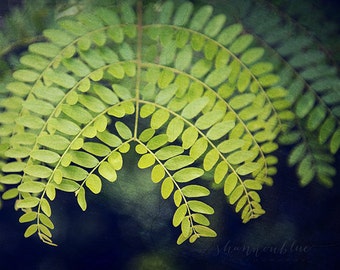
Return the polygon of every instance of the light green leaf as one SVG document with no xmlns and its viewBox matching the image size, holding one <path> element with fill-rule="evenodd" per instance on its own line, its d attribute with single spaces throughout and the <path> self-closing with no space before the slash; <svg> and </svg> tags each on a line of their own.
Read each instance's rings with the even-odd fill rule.
<svg viewBox="0 0 340 270">
<path fill-rule="evenodd" d="M 29 50 L 30 52 L 50 58 L 52 58 L 59 54 L 60 50 L 61 50 L 60 47 L 59 47 L 54 44 L 46 42 L 37 42 L 39 43 L 34 43 L 29 46 Z"/>
<path fill-rule="evenodd" d="M 161 188 L 161 194 L 163 199 L 167 199 L 171 194 L 174 188 L 174 184 L 172 179 L 169 177 L 167 177 L 167 179 L 166 177 L 162 183 Z"/>
<path fill-rule="evenodd" d="M 261 182 L 260 184 L 258 181 L 252 180 L 246 180 L 242 183 L 244 184 L 246 188 L 254 190 L 261 190 L 262 188 Z"/>
<path fill-rule="evenodd" d="M 123 166 L 123 160 L 122 155 L 118 152 L 117 151 L 113 152 L 108 158 L 108 161 L 115 170 L 120 170 Z"/>
<path fill-rule="evenodd" d="M 76 105 L 63 104 L 62 107 L 62 112 L 74 120 L 80 123 L 85 124 L 86 124 L 92 120 L 93 118 L 89 111 L 84 108 L 80 106 Z"/>
<path fill-rule="evenodd" d="M 151 180 L 155 183 L 157 183 L 161 181 L 165 176 L 165 171 L 162 165 L 158 164 L 154 166 L 151 173 Z"/>
<path fill-rule="evenodd" d="M 233 24 L 224 29 L 220 34 L 217 39 L 218 42 L 225 46 L 229 45 L 243 30 L 243 26 L 240 24 Z"/>
<path fill-rule="evenodd" d="M 245 205 L 248 199 L 248 196 L 244 195 L 243 195 L 239 200 L 237 203 L 235 208 L 235 212 L 238 213 Z"/>
<path fill-rule="evenodd" d="M 106 106 L 100 100 L 95 97 L 88 95 L 79 95 L 79 102 L 88 110 L 90 110 L 96 113 L 99 113 L 105 110 L 106 108 Z"/>
<path fill-rule="evenodd" d="M 116 129 L 119 135 L 124 139 L 126 139 L 126 140 L 131 138 L 132 137 L 132 133 L 129 127 L 125 124 L 123 122 L 117 121 L 115 124 Z"/>
<path fill-rule="evenodd" d="M 195 224 L 194 229 L 200 236 L 207 237 L 216 237 L 217 235 L 215 231 L 205 226 L 200 225 L 196 225 Z"/>
<path fill-rule="evenodd" d="M 185 70 L 190 67 L 191 61 L 192 61 L 193 53 L 191 46 L 188 45 L 179 51 L 176 57 L 175 64 L 175 68 L 179 70 Z"/>
<path fill-rule="evenodd" d="M 160 109 L 153 113 L 153 114 L 151 118 L 150 124 L 151 128 L 156 129 L 158 129 L 164 125 L 168 120 L 170 116 L 170 113 L 166 110 Z"/>
<path fill-rule="evenodd" d="M 15 121 L 16 123 L 25 127 L 27 127 L 31 129 L 41 129 L 45 122 L 44 120 L 36 116 L 30 115 L 23 115 L 25 116 L 18 117 Z"/>
<path fill-rule="evenodd" d="M 203 163 L 203 167 L 205 171 L 210 171 L 215 165 L 216 164 L 220 157 L 219 152 L 215 149 L 211 149 L 206 155 L 204 158 Z"/>
<path fill-rule="evenodd" d="M 200 59 L 194 64 L 192 66 L 190 73 L 193 76 L 197 78 L 201 78 L 207 74 L 210 70 L 212 66 L 212 61 L 210 61 L 206 59 Z M 204 40 L 203 41 L 204 43 Z"/>
<path fill-rule="evenodd" d="M 153 137 L 148 141 L 147 146 L 150 150 L 155 150 L 161 147 L 167 143 L 168 142 L 168 138 L 166 134 L 161 134 Z"/>
<path fill-rule="evenodd" d="M 184 237 L 189 237 L 192 233 L 191 223 L 189 217 L 187 216 L 182 220 L 181 225 L 181 230 Z"/>
<path fill-rule="evenodd" d="M 231 52 L 232 52 L 235 54 L 239 54 L 243 52 L 244 50 L 248 48 L 248 47 L 252 42 L 254 38 L 252 35 L 248 34 L 244 34 L 239 37 L 233 42 L 229 48 Z"/>
<path fill-rule="evenodd" d="M 45 213 L 46 216 L 50 217 L 51 215 L 51 209 L 50 205 L 47 200 L 46 198 L 42 198 L 41 201 L 41 209 L 43 213 Z"/>
<path fill-rule="evenodd" d="M 41 213 L 39 215 L 39 219 L 41 223 L 42 224 L 51 229 L 54 229 L 54 225 L 51 220 L 50 218 L 45 215 Z"/>
<path fill-rule="evenodd" d="M 149 154 L 142 155 L 138 162 L 138 167 L 142 169 L 148 168 L 148 167 L 152 166 L 155 162 L 155 158 L 153 154 L 147 153 Z"/>
<path fill-rule="evenodd" d="M 179 206 L 181 203 L 183 198 L 180 190 L 176 190 L 174 193 L 173 197 L 174 201 L 174 204 L 177 206 L 175 207 L 179 207 Z"/>
<path fill-rule="evenodd" d="M 80 151 L 74 151 L 72 152 L 71 153 L 72 157 L 72 161 L 76 164 L 77 164 L 86 168 L 92 168 L 96 166 L 99 162 L 95 157 L 88 153 Z"/>
<path fill-rule="evenodd" d="M 164 69 L 161 73 L 158 79 L 158 85 L 160 89 L 164 89 L 164 90 L 168 89 L 167 92 L 166 91 L 167 95 L 166 96 L 170 95 L 168 94 L 170 93 L 174 91 L 174 85 L 172 84 L 172 88 L 169 89 L 169 88 L 171 85 L 170 83 L 174 80 L 175 76 L 174 72 L 172 70 Z M 163 104 L 165 99 L 163 96 L 162 98 L 156 97 L 156 100 L 160 101 L 164 101 L 162 102 Z M 161 90 L 160 94 L 162 92 Z"/>
<path fill-rule="evenodd" d="M 176 140 L 182 132 L 184 127 L 184 121 L 178 117 L 174 117 L 169 123 L 166 132 L 167 137 L 169 142 L 172 142 Z"/>
<path fill-rule="evenodd" d="M 94 91 L 102 101 L 110 105 L 116 104 L 118 102 L 118 98 L 117 96 L 112 89 L 110 89 L 102 85 L 96 84 L 92 86 Z"/>
<path fill-rule="evenodd" d="M 71 165 L 66 167 L 62 167 L 54 172 L 54 180 L 57 184 L 62 182 L 61 177 L 63 177 L 72 180 L 79 181 L 83 180 L 88 176 L 88 172 L 85 170 L 77 166 L 75 166 Z"/>
<path fill-rule="evenodd" d="M 192 201 L 188 201 L 188 205 L 189 207 L 192 211 L 204 214 L 212 214 L 214 213 L 214 209 L 212 207 L 205 203 L 200 201 L 194 200 L 190 200 Z"/>
<path fill-rule="evenodd" d="M 80 207 L 83 211 L 85 211 L 87 207 L 87 204 L 85 194 L 85 189 L 82 187 L 81 186 L 77 193 L 77 202 Z"/>
<path fill-rule="evenodd" d="M 237 168 L 236 172 L 241 175 L 246 175 L 253 172 L 258 169 L 260 168 L 260 164 L 258 163 L 252 162 L 248 162 L 250 163 L 245 163 L 245 164 Z"/>
<path fill-rule="evenodd" d="M 189 127 L 183 132 L 182 137 L 182 147 L 185 149 L 187 149 L 191 147 L 196 141 L 198 137 L 198 133 L 195 127 Z"/>
<path fill-rule="evenodd" d="M 183 26 L 184 25 L 188 22 L 191 16 L 191 14 L 193 10 L 193 4 L 190 2 L 185 2 L 179 6 L 176 11 L 174 16 L 173 23 L 175 25 Z"/>
<path fill-rule="evenodd" d="M 106 130 L 102 132 L 99 132 L 96 134 L 97 138 L 103 142 L 111 147 L 116 147 L 122 144 L 122 140 L 117 136 L 113 134 L 112 134 L 108 131 Z"/>
<path fill-rule="evenodd" d="M 55 187 L 53 184 L 47 184 L 46 187 L 46 194 L 48 198 L 52 201 L 54 200 L 56 196 L 56 192 Z"/>
<path fill-rule="evenodd" d="M 31 236 L 37 232 L 38 226 L 37 224 L 33 224 L 31 225 L 25 230 L 24 237 L 27 238 Z"/>
<path fill-rule="evenodd" d="M 19 192 L 23 192 L 38 193 L 43 191 L 45 187 L 45 184 L 41 182 L 33 181 L 26 181 L 18 186 L 18 190 Z M 37 164 L 36 166 L 38 166 Z"/>
<path fill-rule="evenodd" d="M 40 145 L 56 150 L 64 150 L 70 145 L 70 141 L 67 139 L 59 135 L 43 135 L 39 137 L 38 137 L 37 141 Z"/>
<path fill-rule="evenodd" d="M 185 216 L 187 212 L 187 206 L 184 204 L 183 204 L 179 206 L 175 212 L 173 218 L 172 222 L 174 227 L 176 227 L 180 225 Z"/>
<path fill-rule="evenodd" d="M 233 151 L 242 147 L 245 143 L 245 141 L 240 139 L 231 139 L 224 141 L 217 146 L 217 148 L 220 152 L 225 153 L 229 153 Z"/>
<path fill-rule="evenodd" d="M 189 153 L 190 156 L 195 160 L 196 160 L 205 152 L 208 147 L 208 143 L 206 139 L 202 137 L 197 140 L 196 141 L 191 147 Z"/>
<path fill-rule="evenodd" d="M 210 193 L 209 189 L 208 189 L 205 187 L 198 185 L 188 185 L 183 187 L 182 190 L 183 195 L 187 197 L 199 197 L 208 196 Z"/>
<path fill-rule="evenodd" d="M 221 30 L 223 27 L 226 20 L 226 16 L 224 14 L 220 14 L 218 15 L 217 15 L 208 21 L 208 22 L 203 32 L 207 35 L 211 37 L 215 37 Z"/>
<path fill-rule="evenodd" d="M 73 87 L 76 83 L 76 81 L 71 75 L 50 69 L 47 69 L 43 74 L 43 76 L 44 80 L 52 82 L 60 86 L 68 89 Z"/>
<path fill-rule="evenodd" d="M 197 11 L 196 11 L 191 20 L 190 25 L 189 27 L 194 30 L 196 31 L 200 31 L 204 26 L 209 19 L 212 14 L 213 10 L 213 7 L 209 5 L 206 5 L 202 7 Z"/>
<path fill-rule="evenodd" d="M 231 154 L 227 157 L 227 161 L 232 164 L 240 164 L 245 161 L 250 160 L 256 156 L 256 153 L 255 153 L 251 151 L 244 151 L 240 150 L 242 151 L 238 151 Z"/>
<path fill-rule="evenodd" d="M 206 218 L 203 214 L 197 213 L 193 213 L 192 216 L 193 220 L 197 223 L 201 224 L 202 225 L 209 226 L 210 224 L 210 222 L 207 217 Z"/>
<path fill-rule="evenodd" d="M 42 165 L 28 165 L 24 170 L 25 173 L 34 177 L 41 178 L 47 178 L 51 175 L 52 171 L 51 169 Z"/>
<path fill-rule="evenodd" d="M 5 151 L 5 156 L 11 158 L 24 158 L 28 156 L 29 156 L 30 152 L 29 148 L 25 147 L 20 147 L 16 146 L 16 147 L 8 149 L 9 150 Z"/>
<path fill-rule="evenodd" d="M 26 197 L 28 198 L 18 200 L 16 203 L 16 207 L 19 208 L 32 208 L 38 205 L 40 201 L 39 198 L 33 197 Z"/>
<path fill-rule="evenodd" d="M 163 105 L 167 104 L 175 95 L 177 91 L 178 87 L 174 84 L 171 84 L 169 85 L 163 89 L 160 90 L 158 94 L 157 94 L 155 98 L 155 102 L 158 104 Z"/>
<path fill-rule="evenodd" d="M 18 189 L 16 188 L 12 188 L 7 190 L 2 194 L 2 199 L 5 200 L 13 199 L 17 197 L 19 193 L 18 194 Z"/>
<path fill-rule="evenodd" d="M 100 143 L 92 142 L 85 142 L 82 148 L 86 151 L 97 156 L 103 157 L 106 156 L 111 152 L 110 148 Z"/>
<path fill-rule="evenodd" d="M 244 191 L 244 189 L 242 185 L 240 185 L 236 187 L 231 193 L 229 197 L 229 201 L 232 205 L 237 201 L 239 200 L 242 195 Z"/>
<path fill-rule="evenodd" d="M 255 95 L 253 94 L 241 94 L 243 95 L 238 95 L 234 97 L 230 100 L 229 105 L 234 109 L 239 109 L 243 108 L 247 106 L 253 102 L 255 98 Z"/>
<path fill-rule="evenodd" d="M 66 119 L 60 118 L 52 118 L 48 123 L 48 127 L 50 128 L 54 128 L 59 131 L 67 135 L 75 135 L 79 133 L 80 132 L 80 128 L 78 125 L 71 121 Z"/>
<path fill-rule="evenodd" d="M 101 163 L 98 170 L 101 176 L 102 176 L 110 182 L 113 182 L 117 180 L 117 175 L 116 171 L 113 167 L 109 162 L 104 161 L 104 162 Z"/>
<path fill-rule="evenodd" d="M 199 168 L 191 167 L 187 167 L 176 172 L 173 176 L 174 180 L 181 183 L 188 182 L 200 177 L 204 174 L 204 170 L 203 170 Z"/>
<path fill-rule="evenodd" d="M 146 142 L 150 140 L 154 135 L 155 134 L 155 130 L 151 128 L 146 128 L 148 129 L 143 130 L 139 136 L 139 138 L 142 142 Z"/>
<path fill-rule="evenodd" d="M 27 212 L 24 214 L 19 218 L 19 222 L 22 223 L 30 222 L 36 219 L 37 217 L 37 212 L 31 211 L 29 212 Z"/>
<path fill-rule="evenodd" d="M 251 48 L 243 53 L 240 59 L 243 63 L 247 65 L 251 65 L 252 64 L 258 60 L 263 56 L 264 52 L 264 48 L 260 47 L 256 47 L 258 48 Z"/>
<path fill-rule="evenodd" d="M 195 160 L 191 157 L 187 155 L 179 155 L 167 160 L 164 164 L 164 166 L 169 170 L 177 170 L 187 166 L 193 163 L 194 161 Z"/>
<path fill-rule="evenodd" d="M 212 110 L 214 111 L 210 111 L 204 114 L 196 120 L 195 126 L 201 130 L 204 130 L 209 128 L 222 119 L 225 115 L 225 111 L 221 110 Z"/>
<path fill-rule="evenodd" d="M 251 81 L 251 75 L 249 71 L 247 70 L 242 70 L 237 81 L 237 87 L 239 92 L 242 93 L 247 89 Z"/>
<path fill-rule="evenodd" d="M 97 175 L 93 174 L 92 174 L 88 176 L 85 183 L 88 188 L 95 194 L 101 193 L 100 192 L 102 188 L 102 184 L 101 180 Z"/>
<path fill-rule="evenodd" d="M 158 159 L 162 160 L 166 160 L 181 154 L 185 151 L 184 150 L 182 147 L 175 145 L 168 145 L 170 146 L 166 146 L 158 150 L 155 154 Z"/>
<path fill-rule="evenodd" d="M 231 72 L 231 70 L 230 66 L 226 66 L 216 69 L 210 73 L 207 77 L 205 81 L 205 83 L 211 87 L 215 87 L 226 81 Z"/>
<path fill-rule="evenodd" d="M 224 161 L 221 161 L 216 167 L 216 168 L 214 172 L 214 180 L 216 184 L 217 184 L 221 183 L 224 178 L 225 177 L 227 173 L 229 168 L 228 164 Z"/>
<path fill-rule="evenodd" d="M 61 183 L 57 185 L 55 185 L 56 188 L 63 191 L 68 192 L 73 192 L 77 191 L 80 187 L 80 185 L 74 181 L 66 179 L 63 179 Z"/>
<path fill-rule="evenodd" d="M 149 117 L 150 115 L 154 113 L 155 109 L 155 105 L 153 104 L 145 104 L 141 107 L 140 112 L 140 117 L 143 118 Z"/>
<path fill-rule="evenodd" d="M 17 80 L 24 82 L 33 82 L 37 80 L 39 76 L 39 73 L 36 72 L 28 69 L 20 69 L 22 70 L 18 70 L 14 72 L 13 73 L 13 77 Z"/>
<path fill-rule="evenodd" d="M 223 137 L 224 136 L 231 130 L 235 127 L 235 121 L 229 120 L 230 121 L 226 121 L 220 122 L 216 124 L 209 129 L 207 133 L 207 137 L 212 140 L 217 140 Z"/>
<path fill-rule="evenodd" d="M 238 181 L 237 175 L 235 173 L 231 173 L 226 179 L 224 183 L 224 193 L 227 197 L 228 196 L 232 193 L 235 188 Z"/>
<path fill-rule="evenodd" d="M 53 163 L 57 162 L 60 158 L 60 155 L 54 152 L 47 150 L 35 150 L 31 152 L 30 156 L 35 159 L 46 163 Z"/>
<path fill-rule="evenodd" d="M 10 162 L 3 165 L 1 169 L 4 172 L 21 172 L 26 167 L 26 163 L 25 162 L 15 161 L 14 162 Z"/>
</svg>

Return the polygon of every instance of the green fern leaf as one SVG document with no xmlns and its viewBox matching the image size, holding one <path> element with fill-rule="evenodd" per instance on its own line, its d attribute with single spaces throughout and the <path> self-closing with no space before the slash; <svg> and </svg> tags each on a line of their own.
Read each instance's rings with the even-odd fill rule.
<svg viewBox="0 0 340 270">
<path fill-rule="evenodd" d="M 44 31 L 46 42 L 33 44 L 29 47 L 29 53 L 21 59 L 22 67 L 13 74 L 14 81 L 7 86 L 12 95 L 4 104 L 1 126 L 6 124 L 10 138 L 5 153 L 6 157 L 17 160 L 3 166 L 0 183 L 17 185 L 17 189 L 6 194 L 5 199 L 18 195 L 17 208 L 33 208 L 37 214 L 23 217 L 24 222 L 35 222 L 25 232 L 26 238 L 37 232 L 43 242 L 51 244 L 52 214 L 48 200 L 52 201 L 60 191 L 75 193 L 81 210 L 87 209 L 86 192 L 100 193 L 103 187 L 102 179 L 112 182 L 119 180 L 117 172 L 124 166 L 123 155 L 133 147 L 139 156 L 137 166 L 141 169 L 149 169 L 152 182 L 160 184 L 161 196 L 165 199 L 172 197 L 175 205 L 173 225 L 181 230 L 177 243 L 194 242 L 201 237 L 216 237 L 216 232 L 211 229 L 209 220 L 206 216 L 214 213 L 214 208 L 201 199 L 210 195 L 211 185 L 222 188 L 229 202 L 246 222 L 263 214 L 258 191 L 266 183 L 270 184 L 277 161 L 272 154 L 277 148 L 276 139 L 284 121 L 292 119 L 290 95 L 281 85 L 273 64 L 262 59 L 267 53 L 252 35 L 243 33 L 243 25 L 227 23 L 225 14 L 216 14 L 211 6 L 203 6 L 196 12 L 191 2 L 183 2 L 178 7 L 171 1 L 144 6 L 130 2 L 125 2 L 114 9 L 101 8 L 61 20 L 56 28 Z M 317 99 L 309 94 L 300 97 L 304 90 L 303 86 L 296 98 L 296 113 L 301 119 L 311 112 L 307 127 L 316 131 L 329 116 L 328 106 L 313 107 Z M 310 181 L 310 166 L 313 156 L 305 158 L 298 149 L 291 159 L 291 164 L 299 164 L 298 174 L 304 177 L 303 183 Z M 320 133 L 321 139 L 330 142 L 333 153 L 339 148 L 337 126 L 329 120 L 326 126 L 333 131 Z M 333 173 L 327 173 L 326 162 L 313 171 L 326 181 Z M 330 74 L 331 69 L 306 69 L 303 78 L 312 78 L 317 70 Z M 309 60 L 296 57 L 292 61 L 296 67 Z M 303 136 L 287 136 L 286 141 L 296 141 Z M 281 54 L 291 52 L 291 45 L 280 49 Z M 325 103 L 331 103 L 331 97 L 325 96 Z M 201 183 L 200 178 L 209 178 L 209 182 Z M 309 55 L 317 55 L 313 50 Z M 306 101 L 309 106 L 302 105 Z"/>
</svg>

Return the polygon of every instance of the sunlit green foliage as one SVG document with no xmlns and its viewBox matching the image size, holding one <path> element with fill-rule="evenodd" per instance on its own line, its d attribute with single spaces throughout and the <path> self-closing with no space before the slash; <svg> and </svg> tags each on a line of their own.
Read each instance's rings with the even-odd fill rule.
<svg viewBox="0 0 340 270">
<path fill-rule="evenodd" d="M 137 165 L 140 169 L 150 169 L 150 181 L 160 185 L 160 196 L 174 201 L 173 227 L 179 227 L 178 245 L 187 240 L 192 243 L 200 237 L 215 237 L 216 233 L 210 226 L 209 216 L 215 213 L 208 200 L 211 188 L 220 189 L 245 223 L 264 214 L 259 193 L 263 185 L 271 185 L 276 171 L 278 142 L 295 145 L 289 157 L 289 165 L 297 165 L 301 184 L 305 185 L 315 178 L 328 186 L 336 172 L 332 166 L 333 156 L 339 150 L 339 95 L 329 82 L 339 83 L 335 71 L 326 64 L 319 51 L 310 48 L 308 37 L 301 35 L 298 43 L 281 35 L 274 43 L 267 34 L 261 38 L 261 23 L 253 32 L 247 29 L 248 23 L 236 22 L 210 5 L 196 7 L 190 2 L 175 3 L 171 1 L 144 4 L 140 1 L 127 1 L 110 7 L 101 7 L 60 17 L 55 28 L 43 30 L 44 39 L 31 44 L 20 59 L 20 63 L 7 87 L 8 93 L 0 102 L 1 168 L 0 183 L 9 188 L 1 195 L 3 199 L 16 199 L 15 207 L 24 211 L 19 221 L 28 224 L 24 237 L 38 234 L 43 242 L 54 245 L 51 231 L 54 227 L 50 203 L 60 191 L 73 193 L 81 209 L 87 210 L 87 192 L 100 193 L 104 181 L 119 181 L 117 173 L 124 165 L 124 154 L 134 150 L 139 157 Z M 279 24 L 274 20 L 268 15 L 270 25 Z M 308 48 L 309 54 L 302 53 Z"/>
</svg>

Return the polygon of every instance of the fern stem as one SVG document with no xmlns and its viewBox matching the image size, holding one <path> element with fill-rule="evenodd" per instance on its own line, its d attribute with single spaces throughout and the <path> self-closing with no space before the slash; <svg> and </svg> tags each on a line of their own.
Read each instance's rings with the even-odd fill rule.
<svg viewBox="0 0 340 270">
<path fill-rule="evenodd" d="M 136 85 L 136 95 L 135 93 L 136 101 L 136 107 L 135 122 L 134 133 L 134 137 L 137 138 L 138 127 L 139 113 L 140 88 L 141 76 L 142 55 L 142 47 L 143 27 L 142 23 L 143 15 L 143 5 L 142 0 L 138 0 L 137 5 L 137 26 L 138 30 L 137 43 L 137 50 L 136 48 L 137 54 L 137 64 Z"/>
</svg>

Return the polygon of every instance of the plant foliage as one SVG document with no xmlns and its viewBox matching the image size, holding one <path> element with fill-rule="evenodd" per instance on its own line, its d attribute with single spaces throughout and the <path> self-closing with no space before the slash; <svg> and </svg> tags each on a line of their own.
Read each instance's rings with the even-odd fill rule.
<svg viewBox="0 0 340 270">
<path fill-rule="evenodd" d="M 56 27 L 43 30 L 44 39 L 29 45 L 27 52 L 20 58 L 20 65 L 13 73 L 13 78 L 7 85 L 8 94 L 2 99 L 0 107 L 2 170 L 0 183 L 9 188 L 1 195 L 3 199 L 16 199 L 15 207 L 24 211 L 19 221 L 27 224 L 25 238 L 37 233 L 43 242 L 54 245 L 51 232 L 53 228 L 51 203 L 61 191 L 73 193 L 81 209 L 86 210 L 88 193 L 100 194 L 103 181 L 118 182 L 117 172 L 124 166 L 124 154 L 134 150 L 139 157 L 138 168 L 150 170 L 150 179 L 160 186 L 161 197 L 174 201 L 173 226 L 181 228 L 177 243 L 194 242 L 200 237 L 215 237 L 216 233 L 210 225 L 209 216 L 215 211 L 206 199 L 212 188 L 220 189 L 245 223 L 264 214 L 259 193 L 263 185 L 271 185 L 276 171 L 278 142 L 295 145 L 289 157 L 289 164 L 297 165 L 301 183 L 305 185 L 315 178 L 329 186 L 336 170 L 332 167 L 333 155 L 339 150 L 339 93 L 334 90 L 339 83 L 335 70 L 326 64 L 325 56 L 312 46 L 311 39 L 303 35 L 287 39 L 287 32 L 294 30 L 294 25 L 288 24 L 289 29 L 283 28 L 282 23 L 269 13 L 263 23 L 254 23 L 255 15 L 264 11 L 246 5 L 239 8 L 245 21 L 237 22 L 208 5 L 195 6 L 190 2 L 177 3 L 170 1 L 145 4 L 140 1 L 117 2 L 113 7 L 100 7 L 59 18 Z"/>
</svg>

